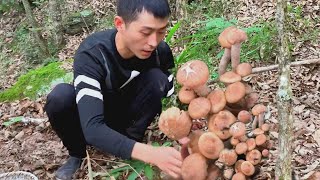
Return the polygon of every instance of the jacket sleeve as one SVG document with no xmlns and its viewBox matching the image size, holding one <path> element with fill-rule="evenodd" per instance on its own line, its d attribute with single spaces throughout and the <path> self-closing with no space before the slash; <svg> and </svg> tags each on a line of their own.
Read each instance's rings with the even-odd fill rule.
<svg viewBox="0 0 320 180">
<path fill-rule="evenodd" d="M 105 83 L 104 82 L 105 77 L 103 68 L 101 66 L 95 58 L 85 53 L 76 54 L 74 64 L 74 83 L 76 94 L 76 101 L 79 113 L 79 117 L 86 142 L 91 145 L 107 153 L 120 157 L 124 159 L 130 159 L 132 151 L 135 141 L 130 139 L 107 126 L 105 122 L 109 121 L 104 117 L 104 105 L 103 101 L 108 101 L 108 99 L 104 99 L 101 89 L 101 83 Z"/>
</svg>

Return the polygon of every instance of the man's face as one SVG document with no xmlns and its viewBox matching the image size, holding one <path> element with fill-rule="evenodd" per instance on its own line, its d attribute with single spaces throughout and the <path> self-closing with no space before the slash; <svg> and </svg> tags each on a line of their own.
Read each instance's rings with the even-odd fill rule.
<svg viewBox="0 0 320 180">
<path fill-rule="evenodd" d="M 165 36 L 168 23 L 168 18 L 162 19 L 156 18 L 151 14 L 143 10 L 138 16 L 136 20 L 128 24 L 124 24 L 124 28 L 121 32 L 123 42 L 127 53 L 132 56 L 136 56 L 141 59 L 147 59 L 159 44 L 161 40 L 163 40 Z"/>
</svg>

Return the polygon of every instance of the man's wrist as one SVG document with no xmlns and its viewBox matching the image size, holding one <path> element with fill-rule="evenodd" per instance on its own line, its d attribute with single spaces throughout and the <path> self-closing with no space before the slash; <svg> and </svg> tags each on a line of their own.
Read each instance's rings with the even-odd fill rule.
<svg viewBox="0 0 320 180">
<path fill-rule="evenodd" d="M 152 160 L 152 156 L 154 148 L 154 147 L 149 145 L 137 142 L 134 145 L 131 156 L 134 159 L 136 159 L 144 162 L 147 163 L 153 164 Z"/>
</svg>

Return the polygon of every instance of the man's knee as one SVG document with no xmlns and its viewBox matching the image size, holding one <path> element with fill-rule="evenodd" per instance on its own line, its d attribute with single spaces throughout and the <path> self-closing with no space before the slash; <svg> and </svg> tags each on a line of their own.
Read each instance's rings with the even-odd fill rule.
<svg viewBox="0 0 320 180">
<path fill-rule="evenodd" d="M 159 69 L 155 69 L 157 68 L 149 70 L 146 74 L 146 77 L 149 85 L 150 83 L 152 88 L 153 93 L 155 93 L 161 96 L 167 95 L 166 94 L 170 85 L 170 83 L 168 79 L 167 75 L 166 75 Z"/>
<path fill-rule="evenodd" d="M 56 85 L 52 91 L 47 95 L 47 100 L 45 106 L 45 111 L 50 114 L 50 113 L 54 113 L 63 111 L 63 110 L 71 108 L 74 106 L 75 106 L 75 93 L 74 86 L 65 83 L 61 83 L 61 84 Z"/>
</svg>

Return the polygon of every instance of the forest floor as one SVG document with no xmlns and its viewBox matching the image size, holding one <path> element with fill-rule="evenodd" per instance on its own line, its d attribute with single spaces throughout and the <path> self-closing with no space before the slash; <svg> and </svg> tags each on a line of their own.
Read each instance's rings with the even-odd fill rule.
<svg viewBox="0 0 320 180">
<path fill-rule="evenodd" d="M 46 96 L 34 100 L 25 99 L 17 101 L 0 103 L 0 124 L 2 124 L 10 118 L 22 117 L 26 123 L 21 122 L 8 126 L 0 125 L 0 173 L 10 172 L 19 170 L 31 172 L 41 179 L 52 179 L 54 176 L 54 171 L 66 160 L 68 154 L 63 145 L 51 128 L 43 108 Z M 320 68 L 319 64 L 312 64 L 303 66 L 291 67 L 291 82 L 293 94 L 294 142 L 293 160 L 292 160 L 295 179 L 307 179 L 314 172 L 320 170 Z M 270 150 L 270 157 L 261 163 L 261 173 L 252 179 L 274 179 L 274 173 L 276 162 L 278 158 L 277 144 L 278 136 L 277 102 L 276 98 L 279 80 L 278 82 L 279 75 L 277 70 L 273 70 L 265 72 L 254 74 L 249 82 L 255 91 L 259 93 L 259 102 L 269 106 L 271 114 L 267 120 L 271 125 L 270 137 L 275 143 L 274 147 Z M 254 23 L 257 17 L 263 17 L 267 20 L 272 18 L 275 12 L 275 3 L 255 3 L 249 0 L 242 0 L 236 13 L 238 20 L 249 26 Z M 297 39 L 293 50 L 293 55 L 295 60 L 299 60 L 316 59 L 320 58 L 320 34 L 316 43 L 303 42 L 299 43 Z M 102 171 L 101 166 L 105 169 L 111 169 L 118 166 L 122 161 L 112 156 L 105 155 L 90 147 L 89 152 L 91 158 L 96 160 L 97 164 L 93 164 L 93 171 Z M 0 85 L 3 89 L 10 87 L 17 79 L 17 74 L 24 63 L 18 56 L 5 73 L 1 74 Z M 68 42 L 66 46 L 59 54 L 59 59 L 64 60 L 71 57 L 82 39 L 86 37 L 89 33 L 84 33 L 80 35 L 67 37 Z M 305 17 L 309 17 L 320 16 L 319 11 L 320 4 L 317 0 L 294 2 L 301 3 L 303 8 Z M 0 17 L 1 27 L 0 30 L 0 35 L 13 31 L 19 21 L 14 19 L 10 13 Z M 165 142 L 155 122 L 146 133 L 148 135 L 146 139 L 147 142 L 160 140 Z M 88 179 L 87 175 L 88 171 L 86 161 L 85 160 L 77 174 L 77 179 Z M 94 1 L 85 5 L 77 3 L 77 7 L 91 6 L 99 12 L 99 7 L 103 6 L 101 1 Z M 252 67 L 261 67 L 270 65 L 270 63 L 258 62 L 253 62 Z M 320 28 L 320 23 L 316 22 L 314 28 Z M 25 18 L 22 16 L 18 17 L 14 18 Z M 110 3 L 109 7 L 114 8 Z M 9 49 L 6 53 L 10 53 Z"/>
</svg>

